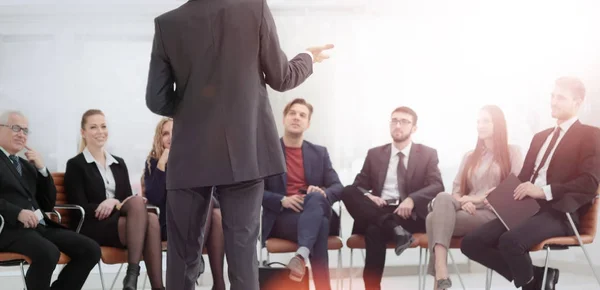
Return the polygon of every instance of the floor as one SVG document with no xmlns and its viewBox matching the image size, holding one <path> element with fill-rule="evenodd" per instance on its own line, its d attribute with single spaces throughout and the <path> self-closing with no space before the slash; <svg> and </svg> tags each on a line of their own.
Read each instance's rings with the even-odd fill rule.
<svg viewBox="0 0 600 290">
<path fill-rule="evenodd" d="M 600 287 L 596 282 L 591 273 L 584 275 L 577 275 L 569 273 L 561 273 L 560 279 L 557 285 L 559 289 L 564 290 L 600 289 Z M 417 276 L 395 276 L 393 277 L 384 277 L 382 284 L 382 289 L 398 290 L 401 289 L 418 289 L 418 281 Z M 462 275 L 467 290 L 475 290 L 484 289 L 485 277 L 485 273 L 467 273 Z M 0 278 L 3 281 L 0 284 L 0 289 L 13 290 L 22 287 L 20 278 L 11 276 L 5 276 Z M 492 284 L 492 289 L 497 290 L 502 290 L 515 289 L 513 285 L 499 276 L 495 275 Z M 348 279 L 345 280 L 343 289 L 352 290 L 359 290 L 364 289 L 361 278 L 355 278 L 351 289 L 349 288 Z M 96 277 L 90 275 L 90 279 L 84 289 L 89 290 L 100 290 L 101 288 Z M 211 288 L 210 281 L 201 281 L 211 279 L 209 277 L 200 279 L 202 284 L 195 289 L 210 290 Z M 451 276 L 454 285 L 453 289 L 461 289 L 460 284 L 456 276 Z M 433 286 L 431 278 L 426 283 L 426 289 L 432 289 Z M 335 281 L 332 281 L 332 290 L 335 290 Z M 148 284 L 145 289 L 150 289 Z M 141 281 L 138 289 L 141 289 Z M 120 284 L 119 281 L 116 286 Z"/>
</svg>

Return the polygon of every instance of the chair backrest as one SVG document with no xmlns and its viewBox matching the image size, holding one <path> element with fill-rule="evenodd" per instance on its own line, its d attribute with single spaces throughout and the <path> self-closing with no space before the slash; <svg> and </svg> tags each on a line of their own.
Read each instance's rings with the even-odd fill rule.
<svg viewBox="0 0 600 290">
<path fill-rule="evenodd" d="M 585 214 L 580 217 L 579 231 L 581 235 L 589 235 L 594 239 L 597 231 L 598 213 L 600 205 L 600 201 L 598 199 L 600 196 L 600 187 L 599 187 L 596 198 L 595 197 L 589 209 Z"/>
<path fill-rule="evenodd" d="M 50 173 L 53 177 L 57 193 L 56 200 L 56 205 L 63 205 L 68 203 L 64 185 L 64 173 L 59 172 Z M 69 227 L 73 226 L 72 222 L 74 218 L 77 219 L 77 217 L 73 217 L 72 214 L 75 213 L 71 210 L 59 209 L 57 210 L 61 216 L 61 224 L 65 225 L 65 226 Z"/>
</svg>

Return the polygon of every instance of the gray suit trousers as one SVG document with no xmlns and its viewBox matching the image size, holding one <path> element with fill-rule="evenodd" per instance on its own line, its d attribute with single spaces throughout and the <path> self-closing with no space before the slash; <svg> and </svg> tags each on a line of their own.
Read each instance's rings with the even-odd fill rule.
<svg viewBox="0 0 600 290">
<path fill-rule="evenodd" d="M 173 190 L 168 190 L 166 211 L 168 238 L 167 271 L 166 289 L 193 290 L 200 270 L 200 261 L 203 245 L 205 224 L 212 195 L 214 188 L 219 194 L 219 199 L 221 210 L 229 278 L 232 290 L 259 290 L 258 277 L 257 240 L 259 232 L 260 210 L 264 188 L 263 179 L 229 185 Z"/>
<path fill-rule="evenodd" d="M 472 231 L 482 225 L 496 218 L 496 215 L 491 211 L 487 209 L 477 209 L 476 213 L 472 215 L 461 209 L 461 204 L 452 195 L 445 193 L 438 194 L 433 203 L 433 209 L 428 215 L 426 219 L 426 230 L 430 255 L 428 266 L 428 274 L 435 276 L 435 255 L 433 249 L 436 244 L 442 245 L 448 249 L 452 237 L 461 237 Z"/>
</svg>

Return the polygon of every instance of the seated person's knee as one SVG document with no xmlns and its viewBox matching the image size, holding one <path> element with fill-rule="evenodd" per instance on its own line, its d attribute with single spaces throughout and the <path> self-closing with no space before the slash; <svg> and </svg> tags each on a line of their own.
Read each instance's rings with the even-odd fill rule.
<svg viewBox="0 0 600 290">
<path fill-rule="evenodd" d="M 59 260 L 60 256 L 60 251 L 56 245 L 52 244 L 48 244 L 41 246 L 35 246 L 37 247 L 33 253 L 28 255 L 31 260 L 32 265 L 36 264 L 38 265 L 42 265 L 46 268 L 54 268 L 57 264 Z"/>
<path fill-rule="evenodd" d="M 304 200 L 304 206 L 305 208 L 310 205 L 316 205 L 318 206 L 324 204 L 330 205 L 327 199 L 323 194 L 317 192 L 313 192 L 307 194 Z"/>
</svg>

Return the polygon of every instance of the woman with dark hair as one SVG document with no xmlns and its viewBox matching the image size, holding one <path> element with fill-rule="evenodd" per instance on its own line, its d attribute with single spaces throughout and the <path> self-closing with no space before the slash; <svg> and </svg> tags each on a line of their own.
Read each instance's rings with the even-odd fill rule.
<svg viewBox="0 0 600 290">
<path fill-rule="evenodd" d="M 147 157 L 142 178 L 142 190 L 149 203 L 159 207 L 162 214 L 160 218 L 161 236 L 163 241 L 167 241 L 166 204 L 166 197 L 167 193 L 166 182 L 166 176 L 167 166 L 171 144 L 173 121 L 171 118 L 162 118 L 156 126 L 152 149 Z M 223 233 L 221 213 L 217 199 L 213 196 L 211 204 L 211 214 L 207 218 L 204 235 L 206 248 L 207 248 L 213 281 L 213 290 L 225 290 L 225 286 L 223 270 L 224 264 L 224 237 Z M 204 261 L 201 259 L 201 268 L 200 273 L 204 273 Z"/>
<path fill-rule="evenodd" d="M 478 138 L 475 149 L 466 153 L 462 161 L 457 175 L 454 181 L 452 193 L 440 193 L 432 202 L 426 221 L 426 226 L 430 255 L 428 274 L 435 276 L 434 290 L 449 289 L 452 284 L 448 277 L 447 262 L 447 253 L 452 237 L 462 236 L 491 220 L 496 218 L 495 214 L 484 205 L 484 201 L 488 193 L 492 190 L 511 173 L 518 175 L 521 169 L 523 160 L 520 150 L 517 146 L 508 144 L 506 122 L 503 112 L 498 106 L 488 105 L 481 109 L 477 122 Z"/>
<path fill-rule="evenodd" d="M 137 283 L 140 270 L 139 264 L 143 256 L 148 272 L 152 289 L 164 289 L 162 277 L 162 256 L 159 221 L 156 213 L 148 213 L 143 197 L 132 194 L 129 174 L 124 160 L 107 152 L 104 148 L 108 138 L 108 130 L 103 112 L 99 110 L 89 110 L 84 113 L 81 122 L 81 136 L 80 153 L 67 162 L 64 180 L 66 193 L 69 203 L 80 205 L 85 209 L 85 219 L 81 233 L 91 238 L 103 246 L 123 248 L 127 249 L 128 255 L 128 265 L 126 275 L 123 281 L 123 290 L 137 290 Z"/>
</svg>

